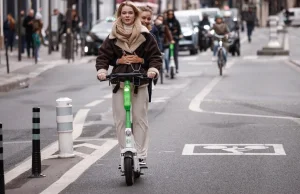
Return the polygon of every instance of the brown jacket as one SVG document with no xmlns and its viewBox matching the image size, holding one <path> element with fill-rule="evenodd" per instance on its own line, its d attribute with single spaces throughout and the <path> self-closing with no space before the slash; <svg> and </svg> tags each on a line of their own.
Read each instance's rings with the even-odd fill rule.
<svg viewBox="0 0 300 194">
<path fill-rule="evenodd" d="M 159 72 L 162 67 L 162 60 L 161 53 L 153 36 L 148 32 L 143 31 L 140 35 L 135 45 L 130 46 L 134 52 L 133 54 L 128 47 L 125 46 L 124 42 L 120 41 L 115 36 L 109 35 L 103 43 L 99 49 L 99 53 L 96 62 L 96 68 L 99 74 L 102 72 L 107 73 L 109 65 L 113 66 L 112 73 L 128 73 L 133 72 L 133 68 L 138 71 L 140 64 L 125 65 L 124 64 L 116 65 L 116 60 L 122 57 L 124 51 L 128 55 L 136 54 L 139 57 L 144 59 L 145 63 L 141 65 L 140 73 L 147 73 L 147 71 L 155 71 L 159 76 Z M 141 84 L 148 83 L 149 82 L 145 81 L 145 82 Z"/>
</svg>

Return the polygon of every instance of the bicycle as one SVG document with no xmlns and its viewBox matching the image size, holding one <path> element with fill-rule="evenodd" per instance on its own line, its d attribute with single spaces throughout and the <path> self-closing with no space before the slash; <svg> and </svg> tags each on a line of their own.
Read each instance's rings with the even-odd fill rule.
<svg viewBox="0 0 300 194">
<path fill-rule="evenodd" d="M 226 36 L 222 35 L 219 35 L 215 34 L 213 35 L 219 39 L 217 45 L 218 43 L 218 49 L 217 53 L 218 59 L 217 61 L 220 75 L 221 77 L 223 73 L 223 68 L 225 64 L 225 56 L 224 56 L 226 51 L 225 50 L 224 46 L 223 48 L 223 43 L 222 39 Z"/>
<path fill-rule="evenodd" d="M 141 169 L 147 169 L 148 167 L 144 164 L 140 164 L 139 159 L 137 156 L 137 151 L 134 145 L 133 131 L 133 127 L 131 119 L 131 83 L 135 83 L 141 80 L 149 80 L 148 93 L 149 91 L 149 102 L 151 102 L 152 84 L 152 79 L 148 78 L 146 74 L 136 73 L 117 73 L 108 75 L 106 80 L 110 80 L 109 81 L 117 79 L 117 81 L 124 80 L 124 108 L 126 112 L 125 135 L 125 147 L 121 151 L 121 164 L 119 168 L 125 177 L 125 179 L 127 186 L 133 186 L 135 179 L 139 178 L 142 174 Z"/>
</svg>

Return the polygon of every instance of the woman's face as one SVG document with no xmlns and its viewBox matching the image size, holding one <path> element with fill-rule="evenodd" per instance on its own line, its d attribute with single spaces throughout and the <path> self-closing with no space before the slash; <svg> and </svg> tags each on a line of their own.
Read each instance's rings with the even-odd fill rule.
<svg viewBox="0 0 300 194">
<path fill-rule="evenodd" d="M 135 18 L 135 14 L 133 8 L 129 6 L 126 5 L 122 8 L 121 13 L 121 18 L 122 22 L 126 25 L 132 25 L 134 22 Z"/>
<path fill-rule="evenodd" d="M 220 24 L 221 22 L 222 24 L 222 19 L 221 18 L 217 18 L 216 23 Z"/>
<path fill-rule="evenodd" d="M 141 14 L 141 21 L 144 26 L 148 26 L 151 25 L 152 17 L 152 16 L 151 12 L 147 11 L 143 11 Z"/>
</svg>

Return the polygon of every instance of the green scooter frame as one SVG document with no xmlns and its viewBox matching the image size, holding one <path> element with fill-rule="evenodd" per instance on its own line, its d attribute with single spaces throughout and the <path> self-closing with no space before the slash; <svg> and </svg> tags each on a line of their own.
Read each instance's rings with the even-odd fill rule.
<svg viewBox="0 0 300 194">
<path fill-rule="evenodd" d="M 170 45 L 170 54 L 169 69 L 171 79 L 174 79 L 175 75 L 175 69 L 174 54 L 174 45 L 172 42 Z"/>
</svg>

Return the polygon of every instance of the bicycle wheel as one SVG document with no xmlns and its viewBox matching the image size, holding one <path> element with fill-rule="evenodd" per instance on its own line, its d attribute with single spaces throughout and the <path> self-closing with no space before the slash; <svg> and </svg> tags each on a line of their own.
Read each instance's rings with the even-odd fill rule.
<svg viewBox="0 0 300 194">
<path fill-rule="evenodd" d="M 127 186 L 132 186 L 134 182 L 134 178 L 133 165 L 133 159 L 129 157 L 126 157 L 124 160 L 124 164 L 125 178 Z"/>
</svg>

